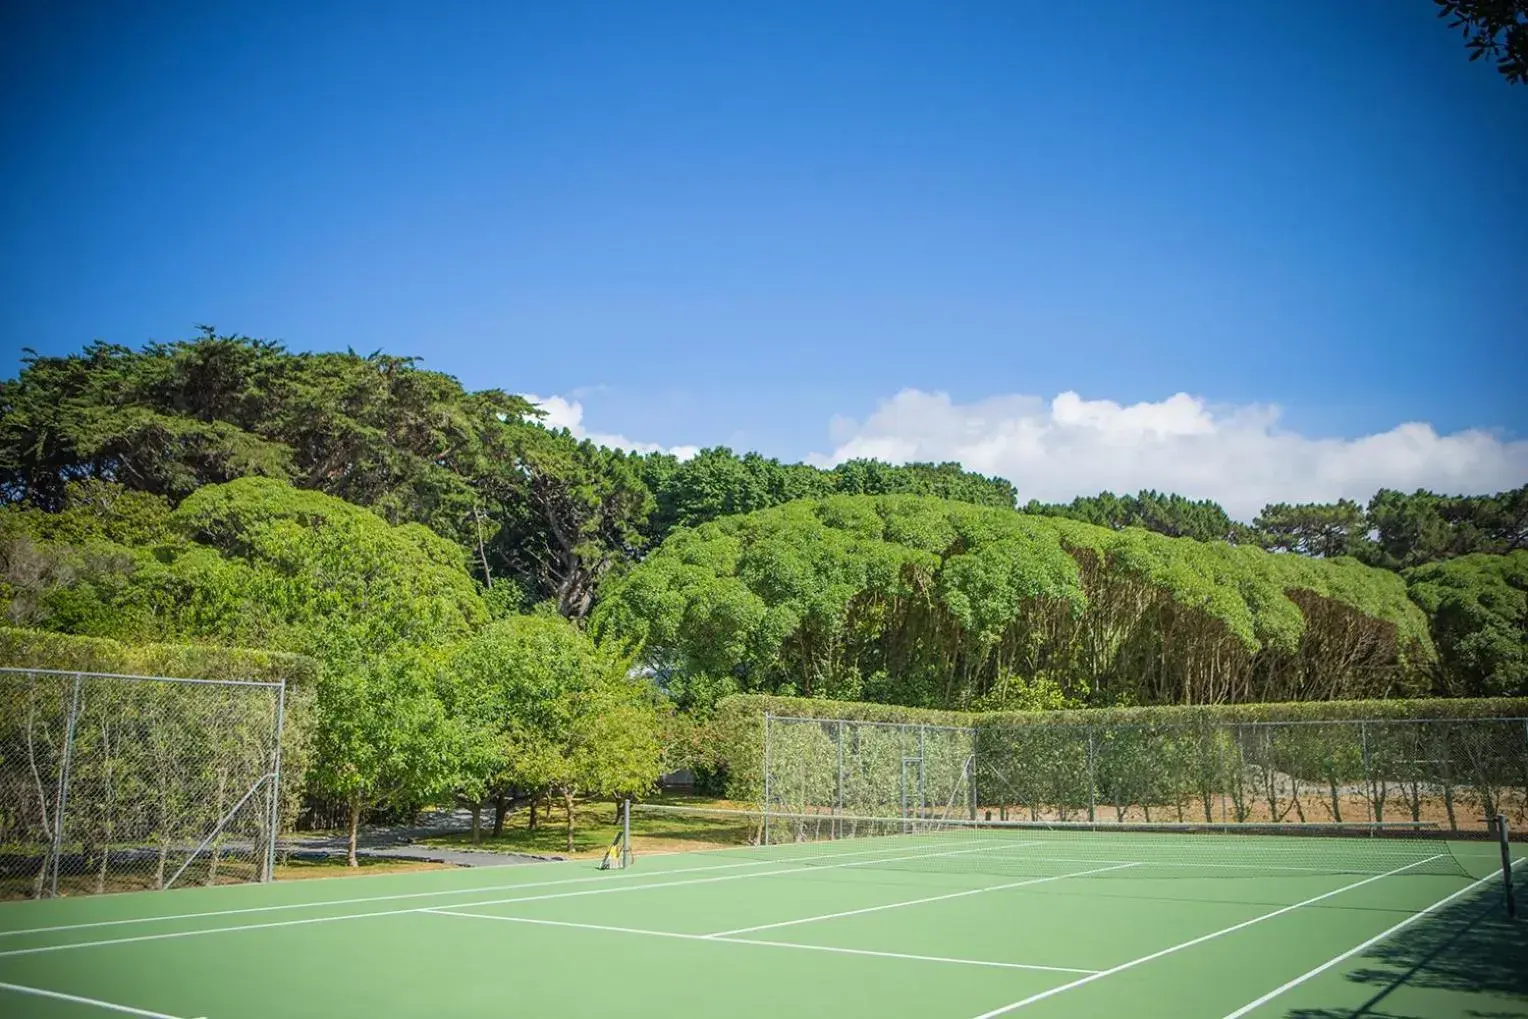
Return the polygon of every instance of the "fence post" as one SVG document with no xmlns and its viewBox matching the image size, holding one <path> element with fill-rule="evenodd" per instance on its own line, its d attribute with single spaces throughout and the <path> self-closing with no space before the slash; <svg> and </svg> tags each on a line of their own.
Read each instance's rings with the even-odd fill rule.
<svg viewBox="0 0 1528 1019">
<path fill-rule="evenodd" d="M 770 824 L 769 820 L 771 789 L 771 713 L 766 710 L 764 718 L 764 749 L 763 758 L 764 768 L 762 828 L 762 845 L 770 845 Z"/>
<path fill-rule="evenodd" d="M 1089 800 L 1088 807 L 1088 819 L 1090 823 L 1096 822 L 1096 753 L 1094 725 L 1089 724 L 1086 729 L 1087 739 L 1087 757 L 1088 791 Z"/>
<path fill-rule="evenodd" d="M 979 803 L 978 798 L 977 775 L 977 747 L 976 732 L 973 728 L 972 737 L 971 752 L 966 761 L 969 805 L 969 819 L 973 821 L 977 819 Z"/>
<path fill-rule="evenodd" d="M 926 767 L 925 754 L 925 739 L 926 729 L 925 725 L 920 723 L 919 728 L 918 761 L 918 817 L 922 820 L 926 814 L 926 797 L 925 774 Z"/>
<path fill-rule="evenodd" d="M 72 753 L 78 715 L 78 709 L 83 677 L 81 673 L 76 673 L 73 682 L 70 708 L 67 718 L 63 750 L 60 766 L 52 857 L 52 873 L 50 885 L 50 897 L 57 898 L 60 865 Z"/>
<path fill-rule="evenodd" d="M 844 794 L 844 755 L 843 736 L 844 722 L 841 718 L 835 724 L 837 761 L 833 832 L 834 838 L 842 837 L 841 824 L 837 815 L 843 814 Z"/>
<path fill-rule="evenodd" d="M 1364 775 L 1364 784 L 1369 805 L 1370 821 L 1378 820 L 1375 816 L 1376 794 L 1371 766 L 1371 759 L 1368 738 L 1368 726 L 1366 720 L 1360 720 L 1361 756 Z"/>
<path fill-rule="evenodd" d="M 275 745 L 273 754 L 272 783 L 269 791 L 268 818 L 268 836 L 266 852 L 265 882 L 274 881 L 274 868 L 276 860 L 276 843 L 280 817 L 281 750 L 284 731 L 284 703 L 286 688 L 286 681 L 283 677 L 278 691 L 275 727 Z"/>
</svg>

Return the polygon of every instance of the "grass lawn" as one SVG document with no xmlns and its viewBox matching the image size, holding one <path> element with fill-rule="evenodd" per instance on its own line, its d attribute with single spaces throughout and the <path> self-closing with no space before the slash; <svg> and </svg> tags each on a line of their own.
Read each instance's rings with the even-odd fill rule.
<svg viewBox="0 0 1528 1019">
<path fill-rule="evenodd" d="M 518 808 L 506 817 L 502 836 L 491 835 L 491 813 L 485 811 L 483 828 L 477 848 L 563 857 L 596 858 L 606 850 L 617 833 L 618 811 L 616 803 L 589 801 L 576 804 L 573 851 L 567 852 L 566 816 L 559 803 L 549 812 L 538 811 L 537 830 L 529 830 L 530 809 Z M 633 851 L 644 854 L 743 845 L 748 843 L 753 832 L 746 819 L 718 817 L 646 817 L 635 811 L 632 826 Z M 697 795 L 671 794 L 652 798 L 646 802 L 671 805 L 749 809 L 752 805 Z M 475 848 L 469 831 L 424 839 L 421 844 L 452 848 Z"/>
</svg>

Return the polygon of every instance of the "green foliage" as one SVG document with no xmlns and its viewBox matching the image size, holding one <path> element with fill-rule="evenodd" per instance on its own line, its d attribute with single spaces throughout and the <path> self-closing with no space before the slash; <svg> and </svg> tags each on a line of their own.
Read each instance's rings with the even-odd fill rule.
<svg viewBox="0 0 1528 1019">
<path fill-rule="evenodd" d="M 1129 527 L 1138 527 L 1174 537 L 1188 537 L 1203 541 L 1237 539 L 1243 532 L 1218 504 L 1210 500 L 1191 500 L 1181 495 L 1144 490 L 1136 495 L 1117 496 L 1106 491 L 1095 497 L 1078 497 L 1069 504 L 1043 504 L 1033 499 L 1023 507 L 1023 512 L 1034 515 L 1063 517 L 1117 530 Z"/>
<path fill-rule="evenodd" d="M 675 527 L 693 527 L 725 516 L 751 512 L 803 498 L 819 498 L 834 494 L 916 494 L 1011 509 L 1016 498 L 1012 485 L 1003 479 L 974 474 L 953 463 L 913 463 L 899 466 L 867 459 L 849 460 L 827 472 L 804 464 L 788 464 L 750 452 L 741 456 L 724 447 L 706 448 L 684 463 L 662 453 L 644 458 L 643 476 L 658 502 L 649 529 L 650 536 L 659 540 Z"/>
<path fill-rule="evenodd" d="M 1373 548 L 1363 556 L 1370 563 L 1392 569 L 1401 569 L 1478 552 L 1501 554 L 1528 547 L 1528 484 L 1515 490 L 1481 496 L 1445 496 L 1421 490 L 1409 495 L 1391 490 L 1381 490 L 1369 502 L 1367 513 L 1369 527 L 1376 533 Z"/>
<path fill-rule="evenodd" d="M 319 685 L 317 703 L 321 723 L 317 736 L 317 761 L 311 779 L 319 789 L 336 796 L 348 805 L 350 821 L 350 865 L 356 866 L 356 831 L 363 810 L 379 806 L 410 809 L 448 791 L 455 785 L 467 747 L 463 724 L 446 712 L 432 680 L 432 664 L 423 652 L 409 649 L 392 652 L 356 670 L 327 669 Z"/>
<path fill-rule="evenodd" d="M 595 646 L 584 633 L 560 617 L 522 616 L 491 625 L 444 655 L 445 696 L 453 715 L 470 730 L 471 752 L 461 774 L 461 791 L 468 802 L 481 802 L 487 795 L 505 796 L 514 790 L 535 795 L 555 793 L 564 798 L 571 851 L 573 799 L 582 796 L 606 797 L 643 794 L 656 783 L 662 762 L 660 709 L 656 691 L 644 681 L 628 677 L 628 663 Z"/>
<path fill-rule="evenodd" d="M 196 339 L 131 348 L 98 343 L 66 358 L 28 354 L 20 377 L 0 383 L 0 488 L 7 501 L 55 512 L 71 504 L 70 486 L 84 479 L 163 497 L 173 505 L 202 487 L 253 475 L 282 480 L 371 508 L 390 523 L 416 522 L 473 550 L 472 569 L 502 604 L 551 600 L 571 619 L 587 615 L 601 580 L 671 529 L 830 491 L 924 493 L 1012 507 L 1013 489 L 1006 481 L 973 475 L 952 464 L 891 465 L 859 460 L 829 471 L 716 449 L 682 464 L 666 454 L 639 456 L 597 446 L 536 424 L 540 413 L 522 398 L 497 389 L 468 394 L 453 377 L 420 369 L 413 358 L 348 353 L 290 353 L 278 344 L 208 330 Z M 109 539 L 134 545 L 119 529 Z M 71 540 L 59 529 L 46 540 Z"/>
<path fill-rule="evenodd" d="M 0 553 L 8 615 L 14 620 L 49 629 L 118 638 L 131 642 L 191 640 L 272 647 L 312 655 L 330 663 L 353 661 L 399 644 L 424 644 L 462 637 L 488 619 L 488 610 L 465 567 L 465 551 L 417 525 L 391 526 L 370 511 L 271 479 L 250 478 L 200 489 L 157 522 L 122 536 L 150 538 L 144 545 L 110 541 L 121 529 L 87 529 L 88 518 L 70 508 L 55 517 L 27 510 L 5 510 Z M 78 538 L 73 544 L 37 539 L 63 528 Z M 148 497 L 122 497 L 131 504 Z"/>
<path fill-rule="evenodd" d="M 1442 688 L 1453 694 L 1467 696 L 1528 696 L 1528 550 L 1519 550 L 1505 556 L 1471 555 L 1412 569 L 1406 576 L 1411 597 L 1430 617 L 1433 635 L 1441 653 Z"/>
<path fill-rule="evenodd" d="M 1528 84 L 1528 3 L 1523 0 L 1433 0 L 1439 9 L 1438 18 L 1449 19 L 1449 27 L 1460 31 L 1466 41 L 1471 62 L 1487 56 L 1496 62 L 1498 72 L 1511 84 Z"/>
<path fill-rule="evenodd" d="M 305 656 L 271 651 L 203 645 L 153 644 L 130 646 L 114 640 L 0 626 L 0 666 L 90 671 L 135 675 L 157 675 L 194 678 L 237 679 L 270 682 L 285 680 L 291 684 L 311 686 L 317 679 L 318 662 Z"/>
<path fill-rule="evenodd" d="M 638 647 L 656 672 L 703 710 L 703 696 L 738 691 L 881 700 L 919 706 L 960 707 L 1039 695 L 1090 704 L 1239 701 L 1295 696 L 1330 697 L 1423 692 L 1433 654 L 1425 619 L 1408 601 L 1400 578 L 1352 562 L 1271 555 L 1255 548 L 1172 538 L 1137 528 L 1111 530 L 1061 518 L 1030 516 L 922 497 L 835 497 L 793 503 L 676 532 L 659 550 L 610 585 L 592 624 L 597 635 Z"/>
<path fill-rule="evenodd" d="M 1368 522 L 1363 508 L 1352 501 L 1344 499 L 1332 504 L 1273 504 L 1266 506 L 1254 521 L 1253 527 L 1260 533 L 1261 543 L 1270 550 L 1326 558 L 1358 554 L 1367 544 Z"/>
</svg>

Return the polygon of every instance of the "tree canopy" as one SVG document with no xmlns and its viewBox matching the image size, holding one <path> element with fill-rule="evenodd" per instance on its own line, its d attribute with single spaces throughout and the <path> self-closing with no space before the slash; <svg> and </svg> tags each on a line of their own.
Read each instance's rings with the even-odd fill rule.
<svg viewBox="0 0 1528 1019">
<path fill-rule="evenodd" d="M 173 506 L 202 487 L 251 476 L 282 480 L 372 509 L 390 523 L 416 522 L 472 550 L 473 573 L 496 594 L 499 605 L 552 601 L 563 614 L 579 620 L 589 613 L 602 578 L 677 527 L 832 491 L 924 493 L 1012 507 L 1012 485 L 946 464 L 893 465 L 856 460 L 831 471 L 715 448 L 683 464 L 667 454 L 639 455 L 608 449 L 539 424 L 541 412 L 522 397 L 497 389 L 468 392 L 451 376 L 422 369 L 414 358 L 372 353 L 292 353 L 272 342 L 207 330 L 197 338 L 133 348 L 96 342 L 80 353 L 56 358 L 29 354 L 18 377 L 0 383 L 0 498 L 46 511 L 63 509 L 71 483 L 90 479 L 165 498 Z"/>
<path fill-rule="evenodd" d="M 1500 556 L 1477 554 L 1419 567 L 1406 574 L 1411 597 L 1430 616 L 1433 634 L 1442 655 L 1442 673 L 1447 693 L 1460 696 L 1528 696 L 1528 549 Z"/>
<path fill-rule="evenodd" d="M 1082 703 L 1192 703 L 1388 694 L 1427 688 L 1434 653 L 1424 617 L 1408 599 L 1400 577 L 1347 560 L 1326 561 L 1269 554 L 1260 549 L 1169 538 L 1137 528 L 1116 531 L 1064 519 L 1023 515 L 927 498 L 838 496 L 732 517 L 677 533 L 643 563 L 611 584 L 593 620 L 596 634 L 637 645 L 670 683 L 705 686 L 716 694 L 740 690 L 867 699 L 930 707 L 961 707 L 1035 696 L 1032 683 L 1051 682 Z"/>
<path fill-rule="evenodd" d="M 1438 16 L 1448 21 L 1449 27 L 1461 31 L 1472 62 L 1486 56 L 1496 62 L 1498 72 L 1511 84 L 1528 84 L 1528 0 L 1433 0 L 1439 9 Z"/>
</svg>

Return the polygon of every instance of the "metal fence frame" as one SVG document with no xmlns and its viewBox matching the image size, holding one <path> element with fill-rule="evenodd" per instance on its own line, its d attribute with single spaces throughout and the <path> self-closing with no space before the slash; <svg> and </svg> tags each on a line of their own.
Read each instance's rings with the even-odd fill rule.
<svg viewBox="0 0 1528 1019">
<path fill-rule="evenodd" d="M 90 699 L 91 687 L 106 684 L 168 684 L 178 687 L 207 687 L 228 690 L 247 688 L 267 691 L 274 702 L 267 757 L 263 754 L 258 773 L 228 809 L 224 811 L 161 888 L 173 888 L 193 862 L 206 852 L 253 798 L 263 819 L 263 841 L 252 844 L 250 858 L 257 864 L 258 879 L 266 883 L 274 879 L 280 806 L 282 740 L 286 705 L 286 680 L 268 681 L 179 677 L 6 666 L 0 668 L 0 684 L 26 677 L 54 677 L 69 684 L 68 707 L 63 722 L 62 741 L 58 749 L 57 775 L 53 795 L 40 803 L 47 846 L 37 885 L 39 896 L 58 897 L 60 875 L 66 832 L 69 827 L 70 794 L 75 784 L 74 769 L 79 738 L 78 724 Z M 44 788 L 41 776 L 37 776 L 39 796 Z"/>
</svg>

